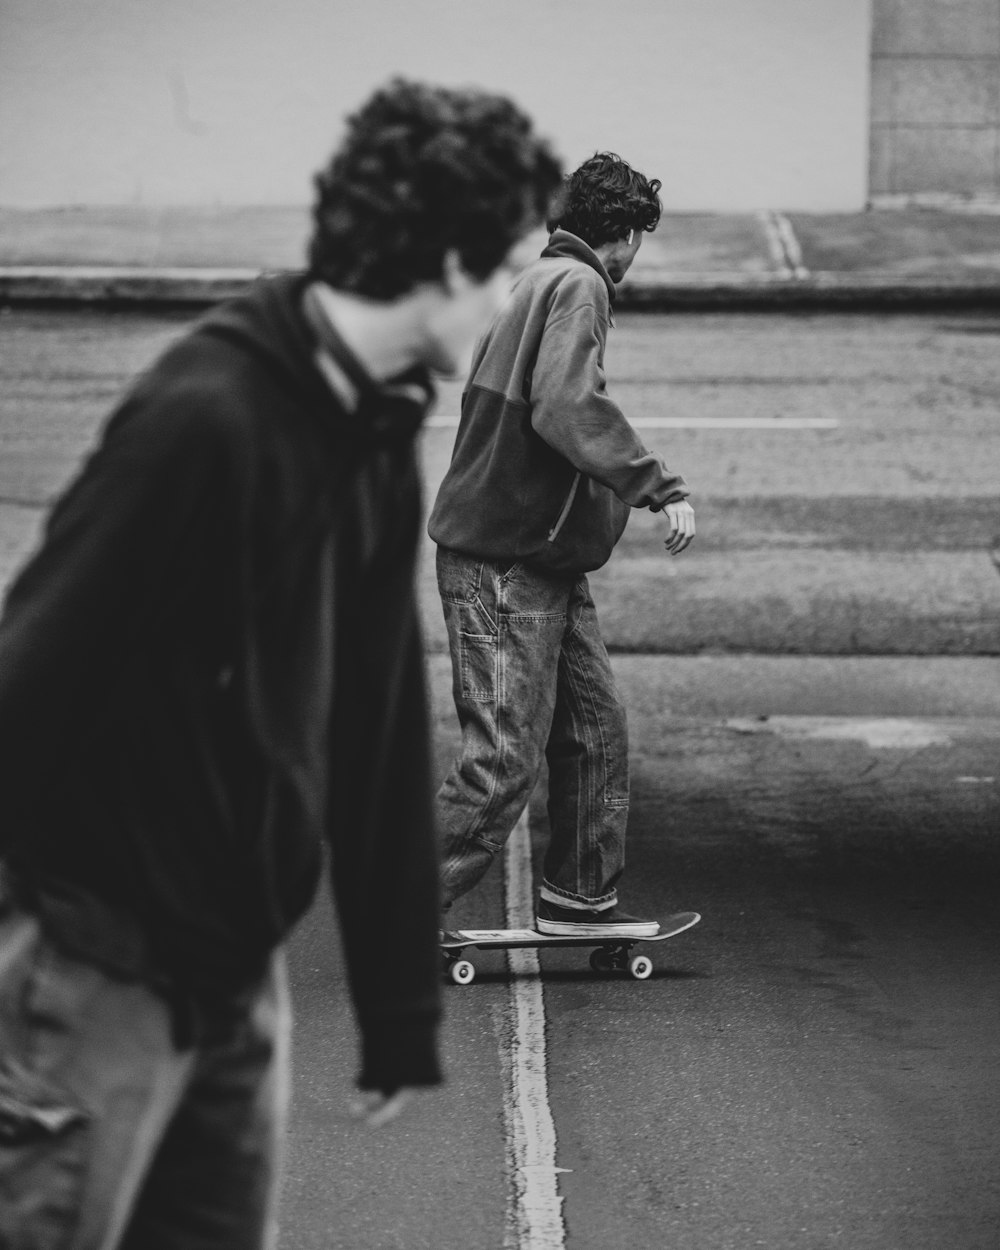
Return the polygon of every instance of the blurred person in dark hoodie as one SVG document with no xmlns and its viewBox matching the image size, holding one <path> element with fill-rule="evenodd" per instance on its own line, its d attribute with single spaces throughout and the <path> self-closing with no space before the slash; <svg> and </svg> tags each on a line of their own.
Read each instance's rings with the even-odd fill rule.
<svg viewBox="0 0 1000 1250">
<path fill-rule="evenodd" d="M 439 1082 L 438 874 L 422 653 L 413 582 L 421 507 L 414 439 L 433 396 L 430 371 L 454 372 L 506 295 L 508 250 L 543 218 L 561 171 L 525 116 L 507 98 L 394 80 L 350 117 L 344 142 L 319 178 L 308 272 L 269 278 L 203 318 L 142 376 L 109 420 L 99 445 L 53 510 L 39 548 L 10 588 L 0 626 L 0 849 L 4 865 L 0 925 L 0 1244 L 12 1247 L 245 1250 L 272 1245 L 287 1097 L 289 1012 L 281 944 L 316 892 L 326 840 L 362 1054 L 359 1082 L 369 1123 L 391 1118 L 408 1089 Z"/>
<path fill-rule="evenodd" d="M 453 664 L 455 704 L 463 732 L 462 747 L 437 796 L 443 833 L 442 905 L 445 912 L 483 876 L 511 833 L 547 761 L 549 834 L 536 917 L 538 931 L 556 936 L 641 937 L 657 933 L 658 921 L 629 914 L 619 904 L 629 803 L 627 714 L 617 691 L 585 574 L 607 563 L 633 508 L 647 508 L 663 516 L 667 552 L 680 554 L 695 536 L 694 514 L 685 480 L 644 445 L 606 389 L 604 354 L 616 291 L 645 237 L 660 220 L 659 181 L 647 179 L 616 154 L 604 152 L 587 160 L 571 175 L 548 223 L 551 235 L 540 257 L 520 274 L 510 298 L 476 347 L 451 464 L 439 490 L 427 527 L 438 546 L 437 573 Z"/>
</svg>

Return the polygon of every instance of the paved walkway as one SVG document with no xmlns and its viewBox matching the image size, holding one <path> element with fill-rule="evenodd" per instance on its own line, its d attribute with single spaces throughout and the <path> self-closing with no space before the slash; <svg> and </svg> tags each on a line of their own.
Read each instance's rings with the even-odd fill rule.
<svg viewBox="0 0 1000 1250">
<path fill-rule="evenodd" d="M 667 214 L 655 234 L 647 238 L 621 294 L 622 307 L 805 306 L 887 306 L 1000 305 L 1000 214 L 994 206 L 959 208 L 885 208 L 856 214 L 826 215 L 769 212 L 730 215 Z M 213 208 L 0 209 L 0 302 L 141 302 L 208 303 L 232 294 L 263 270 L 295 268 L 302 263 L 310 215 L 304 207 Z M 541 236 L 533 236 L 519 252 L 525 261 L 537 252 Z"/>
</svg>

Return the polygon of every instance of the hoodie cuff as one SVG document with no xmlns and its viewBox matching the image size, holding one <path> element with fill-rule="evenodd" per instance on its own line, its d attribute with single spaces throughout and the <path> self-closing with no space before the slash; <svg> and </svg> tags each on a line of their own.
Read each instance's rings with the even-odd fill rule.
<svg viewBox="0 0 1000 1250">
<path fill-rule="evenodd" d="M 680 502 L 689 497 L 691 492 L 683 478 L 677 478 L 673 487 L 662 500 L 648 505 L 649 511 L 654 512 L 661 512 L 670 504 Z"/>
<path fill-rule="evenodd" d="M 365 1027 L 362 1051 L 362 1068 L 358 1083 L 361 1089 L 376 1089 L 388 1095 L 405 1086 L 426 1086 L 440 1084 L 442 1077 L 438 1055 L 436 1022 L 400 1023 L 383 1022 Z"/>
</svg>

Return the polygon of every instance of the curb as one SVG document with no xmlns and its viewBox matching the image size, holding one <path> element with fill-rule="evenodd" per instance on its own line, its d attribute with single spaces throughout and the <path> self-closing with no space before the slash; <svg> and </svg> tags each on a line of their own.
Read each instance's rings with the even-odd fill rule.
<svg viewBox="0 0 1000 1250">
<path fill-rule="evenodd" d="M 9 306 L 52 307 L 92 306 L 120 307 L 157 305 L 175 307 L 205 307 L 238 295 L 265 271 L 249 268 L 166 268 L 94 266 L 0 266 L 0 304 Z"/>
<path fill-rule="evenodd" d="M 1000 281 L 997 277 L 911 276 L 904 278 L 874 270 L 849 273 L 815 271 L 803 276 L 786 275 L 640 273 L 621 285 L 616 308 L 643 311 L 778 311 L 932 311 L 948 309 L 1000 309 Z M 80 307 L 139 308 L 146 307 L 203 308 L 237 295 L 259 276 L 278 271 L 249 268 L 158 268 L 122 266 L 0 266 L 0 304 L 10 307 Z"/>
<path fill-rule="evenodd" d="M 995 277 L 956 277 L 936 275 L 902 278 L 893 274 L 874 271 L 861 271 L 848 274 L 837 272 L 810 272 L 806 275 L 639 275 L 622 285 L 616 307 L 650 311 L 730 309 L 736 311 L 935 311 L 947 309 L 1000 308 L 1000 281 Z"/>
</svg>

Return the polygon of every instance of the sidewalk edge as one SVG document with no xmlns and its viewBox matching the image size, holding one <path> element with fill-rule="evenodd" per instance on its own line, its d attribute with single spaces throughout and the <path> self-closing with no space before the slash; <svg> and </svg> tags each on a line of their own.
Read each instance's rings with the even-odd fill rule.
<svg viewBox="0 0 1000 1250">
<path fill-rule="evenodd" d="M 896 275 L 888 272 L 866 271 L 853 273 L 813 272 L 802 278 L 781 275 L 637 273 L 620 288 L 616 308 L 653 311 L 688 310 L 866 309 L 911 310 L 971 307 L 1000 308 L 1000 276 Z M 165 268 L 93 266 L 0 266 L 0 304 L 7 306 L 204 307 L 238 295 L 259 276 L 279 271 L 250 268 Z"/>
</svg>

